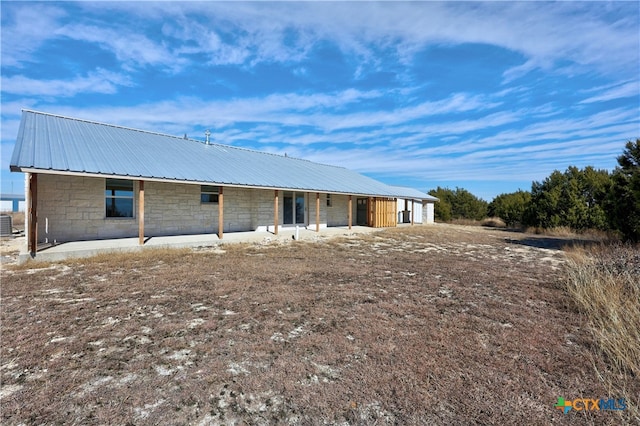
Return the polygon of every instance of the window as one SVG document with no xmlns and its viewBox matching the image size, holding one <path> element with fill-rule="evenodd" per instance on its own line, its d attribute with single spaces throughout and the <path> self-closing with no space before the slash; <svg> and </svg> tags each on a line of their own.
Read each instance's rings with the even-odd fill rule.
<svg viewBox="0 0 640 426">
<path fill-rule="evenodd" d="M 133 218 L 134 195 L 133 186 L 133 181 L 116 179 L 106 179 L 106 188 L 105 192 L 106 206 L 106 218 Z"/>
<path fill-rule="evenodd" d="M 332 203 L 331 194 L 327 194 L 326 197 L 326 203 L 327 207 L 332 207 Z"/>
<path fill-rule="evenodd" d="M 219 203 L 219 187 L 215 186 L 211 186 L 201 185 L 201 203 Z"/>
</svg>

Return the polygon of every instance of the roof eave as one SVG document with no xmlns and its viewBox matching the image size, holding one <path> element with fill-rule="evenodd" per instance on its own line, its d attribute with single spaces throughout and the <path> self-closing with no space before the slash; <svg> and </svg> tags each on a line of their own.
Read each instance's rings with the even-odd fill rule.
<svg viewBox="0 0 640 426">
<path fill-rule="evenodd" d="M 46 169 L 42 169 L 31 167 L 23 167 L 11 165 L 11 172 L 34 173 L 83 177 L 110 178 L 132 180 L 141 180 L 154 182 L 173 183 L 196 185 L 213 185 L 238 188 L 289 191 L 315 192 L 342 195 L 348 195 L 364 197 L 404 198 L 410 199 L 413 198 L 405 195 L 398 195 L 367 193 L 352 193 L 311 188 L 283 187 L 252 185 L 246 185 L 234 183 L 203 181 L 193 181 L 167 178 L 143 176 L 122 175 L 90 172 L 79 172 L 64 170 Z"/>
</svg>

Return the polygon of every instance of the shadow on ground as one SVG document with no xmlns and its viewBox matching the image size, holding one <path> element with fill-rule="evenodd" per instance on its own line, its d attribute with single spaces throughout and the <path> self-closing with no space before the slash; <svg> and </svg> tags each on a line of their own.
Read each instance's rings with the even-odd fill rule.
<svg viewBox="0 0 640 426">
<path fill-rule="evenodd" d="M 585 244 L 595 243 L 595 241 L 584 239 L 549 237 L 532 237 L 534 236 L 521 239 L 515 239 L 505 238 L 506 243 L 521 245 L 538 248 L 557 250 L 561 250 L 566 246 L 574 245 L 578 243 Z"/>
</svg>

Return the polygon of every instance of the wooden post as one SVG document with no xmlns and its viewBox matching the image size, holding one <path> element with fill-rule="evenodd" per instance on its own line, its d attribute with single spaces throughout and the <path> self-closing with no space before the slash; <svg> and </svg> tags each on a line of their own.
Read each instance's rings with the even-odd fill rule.
<svg viewBox="0 0 640 426">
<path fill-rule="evenodd" d="M 29 199 L 28 212 L 28 250 L 33 258 L 37 252 L 37 174 L 33 173 L 29 175 L 28 182 L 29 187 L 28 190 Z"/>
<path fill-rule="evenodd" d="M 218 214 L 219 218 L 218 223 L 218 237 L 219 239 L 223 239 L 223 235 L 224 231 L 223 232 L 224 224 L 224 217 L 223 213 L 224 209 L 224 202 L 223 187 L 221 186 L 219 187 L 218 202 Z"/>
<path fill-rule="evenodd" d="M 368 202 L 367 208 L 368 212 L 368 220 L 367 225 L 371 227 L 376 227 L 376 222 L 375 218 L 376 212 L 376 198 L 372 197 L 369 197 Z"/>
<path fill-rule="evenodd" d="M 350 231 L 352 228 L 352 195 L 349 195 L 348 204 L 348 227 Z"/>
<path fill-rule="evenodd" d="M 316 232 L 319 232 L 320 230 L 320 194 L 318 193 L 316 193 Z"/>
<path fill-rule="evenodd" d="M 138 200 L 139 203 L 138 208 L 138 216 L 139 238 L 139 245 L 144 245 L 144 183 L 146 183 L 142 180 L 139 181 Z"/>
<path fill-rule="evenodd" d="M 411 207 L 411 224 L 413 227 L 414 223 L 414 216 L 415 210 L 414 211 L 415 203 L 415 202 L 412 198 Z"/>
<path fill-rule="evenodd" d="M 398 207 L 398 199 L 396 198 L 394 198 L 394 219 L 395 225 L 396 227 L 399 222 L 398 219 L 398 213 L 397 209 Z"/>
<path fill-rule="evenodd" d="M 274 234 L 278 236 L 278 224 L 279 220 L 278 215 L 278 190 L 275 190 L 274 203 Z"/>
</svg>

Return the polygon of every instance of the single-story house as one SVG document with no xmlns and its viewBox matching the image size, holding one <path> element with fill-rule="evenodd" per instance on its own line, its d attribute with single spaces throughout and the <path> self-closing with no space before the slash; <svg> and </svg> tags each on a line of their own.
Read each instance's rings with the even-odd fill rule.
<svg viewBox="0 0 640 426">
<path fill-rule="evenodd" d="M 34 256 L 41 241 L 58 242 L 114 238 L 139 237 L 141 246 L 147 237 L 157 236 L 216 233 L 222 240 L 224 232 L 245 231 L 269 231 L 277 234 L 279 227 L 300 226 L 318 231 L 323 227 L 362 225 L 374 227 L 393 227 L 399 222 L 432 223 L 434 197 L 414 189 L 388 185 L 347 169 L 284 156 L 213 143 L 179 137 L 28 110 L 24 110 L 10 166 L 11 171 L 25 173 L 26 213 L 26 230 L 28 249 Z"/>
</svg>

